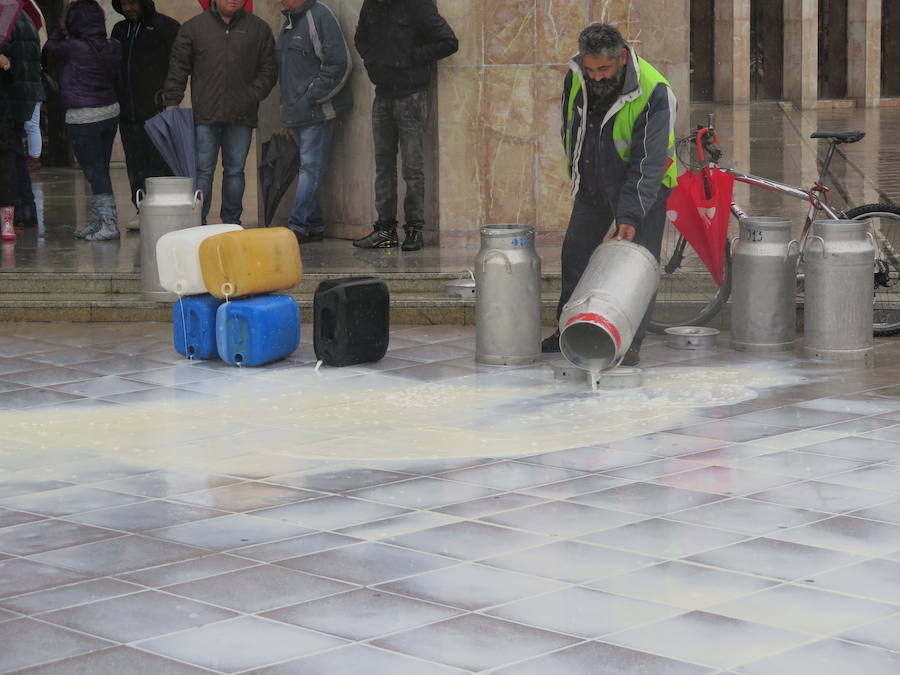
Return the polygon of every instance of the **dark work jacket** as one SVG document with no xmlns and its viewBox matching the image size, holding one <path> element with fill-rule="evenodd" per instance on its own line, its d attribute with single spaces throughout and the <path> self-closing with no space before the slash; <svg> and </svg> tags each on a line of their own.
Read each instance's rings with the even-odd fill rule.
<svg viewBox="0 0 900 675">
<path fill-rule="evenodd" d="M 11 71 L 0 70 L 0 154 L 7 152 L 12 152 L 15 142 L 14 122 L 11 103 L 9 97 L 12 87 L 13 80 Z M 15 176 L 0 175 L 0 184 L 9 181 L 4 187 L 8 193 L 11 185 L 15 182 Z M 0 193 L 4 193 L 4 189 L 0 189 Z M 0 201 L 0 206 L 6 206 Z"/>
<path fill-rule="evenodd" d="M 9 57 L 12 63 L 12 84 L 8 94 L 14 121 L 21 123 L 31 119 L 36 102 L 44 101 L 46 97 L 41 79 L 41 49 L 37 29 L 27 13 L 22 11 L 17 18 L 13 28 L 11 39 L 0 52 Z"/>
<path fill-rule="evenodd" d="M 362 57 L 370 80 L 376 85 L 376 95 L 398 98 L 426 89 L 429 83 L 432 63 L 455 53 L 458 49 L 458 41 L 452 29 L 438 13 L 434 0 L 364 0 L 354 39 L 355 46 Z"/>
<path fill-rule="evenodd" d="M 165 84 L 166 105 L 178 105 L 183 100 L 188 77 L 191 76 L 191 98 L 195 125 L 223 124 L 234 124 L 257 127 L 259 103 L 267 97 L 277 80 L 277 65 L 274 36 L 268 24 L 257 16 L 240 10 L 227 25 L 220 16 L 213 1 L 209 9 L 185 22 L 179 30 L 172 51 L 168 74 Z"/>
<path fill-rule="evenodd" d="M 66 34 L 59 29 L 53 31 L 44 47 L 45 58 L 51 62 L 58 61 L 62 63 L 62 73 L 60 84 L 63 106 L 68 109 L 105 107 L 117 102 L 116 86 L 121 62 L 121 49 L 119 43 L 106 37 L 105 17 L 102 9 L 96 0 L 79 0 L 69 8 L 66 20 Z"/>
<path fill-rule="evenodd" d="M 120 93 L 121 119 L 132 122 L 143 122 L 163 109 L 161 97 L 168 69 L 171 50 L 180 26 L 178 21 L 157 11 L 153 0 L 140 0 L 144 10 L 141 18 L 134 22 L 126 19 L 115 24 L 110 35 L 121 43 L 123 55 L 121 67 L 122 85 Z M 121 0 L 112 0 L 112 7 L 121 14 Z"/>
</svg>

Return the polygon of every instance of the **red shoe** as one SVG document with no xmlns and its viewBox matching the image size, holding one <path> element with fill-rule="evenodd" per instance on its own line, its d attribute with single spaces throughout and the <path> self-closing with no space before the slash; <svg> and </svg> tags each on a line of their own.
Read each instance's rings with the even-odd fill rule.
<svg viewBox="0 0 900 675">
<path fill-rule="evenodd" d="M 13 225 L 14 207 L 12 206 L 0 207 L 0 239 L 7 241 L 14 241 L 16 238 L 15 230 Z"/>
</svg>

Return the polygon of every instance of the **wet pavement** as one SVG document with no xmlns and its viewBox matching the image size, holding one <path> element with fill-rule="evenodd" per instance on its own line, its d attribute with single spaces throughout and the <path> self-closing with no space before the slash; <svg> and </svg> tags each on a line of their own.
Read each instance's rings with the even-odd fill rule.
<svg viewBox="0 0 900 675">
<path fill-rule="evenodd" d="M 515 369 L 476 365 L 473 327 L 395 327 L 387 356 L 377 364 L 318 369 L 308 340 L 287 360 L 252 370 L 181 358 L 171 349 L 171 324 L 0 324 L 0 645 L 0 672 L 57 673 L 498 673 L 898 673 L 900 658 L 900 341 L 877 339 L 876 366 L 809 362 L 796 353 L 757 355 L 732 352 L 724 333 L 715 352 L 674 351 L 655 336 L 643 347 L 644 388 L 591 395 L 588 381 L 556 380 L 550 362 Z"/>
</svg>

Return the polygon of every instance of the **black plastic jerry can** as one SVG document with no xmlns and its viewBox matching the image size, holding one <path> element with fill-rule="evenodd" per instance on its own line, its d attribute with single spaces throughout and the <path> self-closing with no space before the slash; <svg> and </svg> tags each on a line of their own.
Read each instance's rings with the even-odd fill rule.
<svg viewBox="0 0 900 675">
<path fill-rule="evenodd" d="M 389 344 L 389 292 L 386 283 L 382 280 L 371 277 L 349 277 L 324 281 L 319 284 L 314 295 L 314 350 L 317 358 L 330 366 L 338 367 L 377 361 L 384 357 Z"/>
</svg>

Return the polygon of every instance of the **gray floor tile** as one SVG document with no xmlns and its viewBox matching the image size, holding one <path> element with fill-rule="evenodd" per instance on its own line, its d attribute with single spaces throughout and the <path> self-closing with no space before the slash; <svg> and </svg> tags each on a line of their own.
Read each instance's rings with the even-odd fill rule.
<svg viewBox="0 0 900 675">
<path fill-rule="evenodd" d="M 77 401 L 83 398 L 78 396 L 46 389 L 30 388 L 0 393 L 0 409 L 21 410 L 59 404 L 69 401 Z"/>
<path fill-rule="evenodd" d="M 390 538 L 386 542 L 413 549 L 464 560 L 476 560 L 510 551 L 522 549 L 547 543 L 549 538 L 537 534 L 527 533 L 477 522 L 461 522 Z"/>
<path fill-rule="evenodd" d="M 805 581 L 817 587 L 846 593 L 875 600 L 900 604 L 900 561 L 880 559 L 865 561 L 836 570 L 814 575 Z"/>
<path fill-rule="evenodd" d="M 121 536 L 121 533 L 99 528 L 84 526 L 53 519 L 49 519 L 5 528 L 0 532 L 0 552 L 12 555 L 24 556 L 47 551 Z"/>
<path fill-rule="evenodd" d="M 857 627 L 843 633 L 839 637 L 846 640 L 872 646 L 900 652 L 900 613 L 893 616 Z"/>
<path fill-rule="evenodd" d="M 655 455 L 623 451 L 600 446 L 592 446 L 559 451 L 523 458 L 523 462 L 586 472 L 593 472 L 606 471 L 630 467 L 658 459 Z"/>
<path fill-rule="evenodd" d="M 72 366 L 77 364 L 100 360 L 112 357 L 113 353 L 96 349 L 76 348 L 78 349 L 68 348 L 36 354 L 28 359 L 32 361 L 61 367 Z"/>
<path fill-rule="evenodd" d="M 670 675 L 699 675 L 712 672 L 710 669 L 665 658 L 604 643 L 586 643 L 564 649 L 495 671 L 496 675 L 546 675 L 551 672 L 555 675 L 583 675 L 588 672 L 594 675 L 648 675 L 655 673 Z"/>
<path fill-rule="evenodd" d="M 743 421 L 729 420 L 724 420 L 692 425 L 675 430 L 672 433 L 707 438 L 723 442 L 745 442 L 778 435 L 790 431 L 790 428 Z"/>
<path fill-rule="evenodd" d="M 827 482 L 866 489 L 875 490 L 900 494 L 900 465 L 884 464 L 876 464 L 840 474 L 831 475 L 827 477 Z"/>
<path fill-rule="evenodd" d="M 260 453 L 254 454 L 247 454 L 229 458 L 213 463 L 209 466 L 210 470 L 216 473 L 245 478 L 259 480 L 279 475 L 302 471 L 321 464 L 321 460 L 311 460 L 307 458 L 268 454 Z"/>
<path fill-rule="evenodd" d="M 136 641 L 233 618 L 236 614 L 221 608 L 154 591 L 147 591 L 116 598 L 104 600 L 40 615 L 42 620 L 98 637 L 124 643 Z"/>
<path fill-rule="evenodd" d="M 94 487 L 111 491 L 148 497 L 167 497 L 202 490 L 207 490 L 238 482 L 240 479 L 212 474 L 200 471 L 180 471 L 174 470 L 154 472 L 98 483 Z"/>
<path fill-rule="evenodd" d="M 0 653 L 0 672 L 8 672 L 112 646 L 110 642 L 91 637 L 29 619 L 21 619 L 0 623 L 0 643 L 4 646 Z"/>
<path fill-rule="evenodd" d="M 300 673 L 307 675 L 450 675 L 462 673 L 459 669 L 439 665 L 362 645 L 353 645 L 256 671 L 257 675 L 293 675 Z"/>
<path fill-rule="evenodd" d="M 848 437 L 824 442 L 798 448 L 799 451 L 867 462 L 882 462 L 900 456 L 900 446 L 887 441 L 864 438 L 857 436 L 848 436 Z"/>
<path fill-rule="evenodd" d="M 143 371 L 129 375 L 128 379 L 140 383 L 147 383 L 151 385 L 170 386 L 179 386 L 222 377 L 220 373 L 199 367 L 195 363 L 187 361 L 181 361 L 169 367 Z"/>
<path fill-rule="evenodd" d="M 695 555 L 690 560 L 698 563 L 731 570 L 789 581 L 807 578 L 821 572 L 847 565 L 859 560 L 858 556 L 822 548 L 767 538 L 759 538 L 723 548 Z"/>
<path fill-rule="evenodd" d="M 283 624 L 254 617 L 244 617 L 221 622 L 142 642 L 138 646 L 149 651 L 210 669 L 231 672 L 264 666 L 343 645 L 344 641 Z"/>
<path fill-rule="evenodd" d="M 900 410 L 900 404 L 894 401 L 856 398 L 846 397 L 848 398 L 822 398 L 794 403 L 798 407 L 826 411 L 853 413 L 860 415 L 874 415 Z"/>
<path fill-rule="evenodd" d="M 667 518 L 672 520 L 710 526 L 750 534 L 760 535 L 830 517 L 829 514 L 741 498 L 736 498 L 716 502 L 671 514 Z"/>
<path fill-rule="evenodd" d="M 90 372 L 68 368 L 52 367 L 47 367 L 18 373 L 7 374 L 2 377 L 6 381 L 32 387 L 46 387 L 85 380 L 92 376 Z M 74 391 L 66 393 L 80 394 Z"/>
<path fill-rule="evenodd" d="M 548 466 L 540 466 L 510 461 L 504 461 L 478 467 L 447 472 L 440 474 L 441 478 L 493 488 L 500 490 L 515 490 L 574 478 L 582 474 L 576 472 Z"/>
<path fill-rule="evenodd" d="M 352 496 L 402 507 L 420 509 L 433 509 L 496 494 L 494 490 L 485 487 L 427 477 L 422 477 L 354 491 Z"/>
<path fill-rule="evenodd" d="M 672 457 L 712 450 L 728 444 L 720 440 L 703 437 L 692 437 L 688 435 L 661 432 L 643 435 L 623 440 L 606 443 L 605 445 L 612 449 L 636 453 L 641 453 L 663 457 Z"/>
<path fill-rule="evenodd" d="M 782 451 L 742 460 L 735 465 L 740 468 L 766 472 L 806 479 L 817 478 L 831 474 L 853 470 L 866 465 L 861 462 L 794 451 Z"/>
<path fill-rule="evenodd" d="M 334 530 L 410 512 L 408 510 L 367 501 L 340 496 L 321 498 L 255 511 L 254 515 L 321 530 Z"/>
<path fill-rule="evenodd" d="M 705 463 L 685 461 L 681 459 L 673 459 L 669 458 L 653 461 L 631 467 L 609 471 L 607 475 L 635 481 L 646 481 L 672 474 L 684 472 L 703 467 Z"/>
<path fill-rule="evenodd" d="M 896 425 L 898 421 L 884 419 L 873 417 L 865 417 L 826 426 L 821 430 L 845 434 L 859 434 L 878 429 Z"/>
<path fill-rule="evenodd" d="M 773 489 L 748 495 L 749 498 L 767 502 L 837 514 L 856 510 L 886 502 L 892 498 L 888 493 L 840 485 L 823 481 L 804 481 Z"/>
<path fill-rule="evenodd" d="M 738 496 L 764 489 L 780 486 L 795 482 L 794 478 L 742 468 L 711 466 L 665 476 L 655 479 L 654 483 L 691 490 L 731 496 Z"/>
<path fill-rule="evenodd" d="M 261 565 L 166 587 L 166 592 L 246 613 L 257 613 L 349 590 L 355 587 L 348 584 L 321 578 L 272 565 Z"/>
<path fill-rule="evenodd" d="M 394 376 L 419 382 L 430 382 L 446 380 L 463 377 L 470 375 L 474 372 L 474 368 L 467 368 L 439 363 L 421 363 L 423 364 L 413 366 L 395 369 L 389 372 Z"/>
<path fill-rule="evenodd" d="M 0 598 L 7 598 L 13 596 L 69 584 L 87 579 L 87 575 L 58 567 L 30 560 L 13 558 L 9 560 L 0 561 Z"/>
<path fill-rule="evenodd" d="M 651 519 L 580 537 L 583 540 L 595 544 L 628 550 L 664 558 L 678 558 L 698 553 L 705 550 L 725 546 L 747 538 L 746 535 L 661 519 Z"/>
<path fill-rule="evenodd" d="M 97 601 L 112 597 L 131 594 L 143 590 L 140 586 L 113 579 L 95 579 L 88 581 L 71 584 L 23 595 L 16 596 L 0 601 L 0 605 L 24 614 L 34 614 Z"/>
<path fill-rule="evenodd" d="M 212 554 L 184 561 L 160 565 L 132 573 L 118 575 L 121 579 L 153 588 L 159 588 L 204 578 L 254 566 L 254 561 L 225 554 Z"/>
<path fill-rule="evenodd" d="M 573 587 L 556 592 L 510 603 L 487 611 L 489 615 L 529 625 L 543 629 L 589 639 L 671 617 L 683 612 L 673 607 L 615 595 L 580 587 Z"/>
<path fill-rule="evenodd" d="M 167 563 L 199 557 L 207 552 L 200 549 L 162 541 L 136 535 L 130 535 L 107 541 L 103 541 L 34 555 L 32 559 L 36 561 L 82 573 L 87 573 L 99 576 L 123 573 Z"/>
<path fill-rule="evenodd" d="M 832 549 L 860 555 L 873 556 L 885 555 L 900 549 L 900 525 L 897 525 L 850 517 L 837 517 L 772 534 L 773 538 L 787 541 Z"/>
<path fill-rule="evenodd" d="M 864 438 L 888 441 L 896 443 L 900 442 L 900 429 L 896 425 L 890 427 L 873 430 L 859 434 Z M 900 455 L 899 451 L 895 456 Z"/>
<path fill-rule="evenodd" d="M 140 532 L 225 515 L 222 511 L 195 507 L 161 500 L 154 500 L 72 515 L 67 518 L 79 523 L 129 532 Z"/>
<path fill-rule="evenodd" d="M 378 640 L 373 644 L 403 653 L 465 669 L 478 671 L 495 667 L 554 650 L 572 643 L 575 639 L 564 636 L 478 615 L 468 615 Z"/>
<path fill-rule="evenodd" d="M 152 385 L 112 375 L 65 384 L 59 384 L 52 387 L 54 390 L 86 397 L 102 397 L 139 391 L 152 388 Z"/>
<path fill-rule="evenodd" d="M 8 508 L 16 508 L 31 512 L 54 516 L 62 516 L 104 508 L 129 504 L 142 501 L 140 497 L 133 496 L 101 490 L 83 486 L 75 486 L 66 488 L 18 496 L 2 500 L 2 504 Z"/>
<path fill-rule="evenodd" d="M 719 668 L 731 668 L 797 646 L 808 640 L 806 635 L 703 612 L 693 612 L 606 637 L 604 641 L 635 649 L 645 650 L 667 657 Z"/>
<path fill-rule="evenodd" d="M 158 675 L 162 673 L 169 675 L 201 675 L 209 672 L 151 654 L 126 647 L 114 647 L 58 661 L 19 672 L 23 675 L 120 675 L 124 673 L 131 675 Z"/>
<path fill-rule="evenodd" d="M 158 387 L 127 393 L 103 396 L 104 400 L 122 404 L 137 404 L 161 402 L 176 403 L 198 400 L 207 400 L 215 398 L 211 395 L 182 388 L 172 387 Z"/>
<path fill-rule="evenodd" d="M 547 501 L 539 497 L 517 493 L 506 493 L 469 501 L 437 509 L 438 512 L 466 518 L 477 518 L 527 506 L 539 504 Z"/>
<path fill-rule="evenodd" d="M 222 551 L 299 536 L 310 532 L 309 528 L 245 514 L 239 514 L 209 519 L 153 530 L 151 535 L 158 538 L 213 550 Z"/>
<path fill-rule="evenodd" d="M 900 671 L 900 654 L 870 647 L 856 645 L 838 640 L 831 639 L 813 643 L 759 661 L 740 668 L 737 672 L 748 675 L 794 675 L 801 672 L 816 673 L 816 675 L 843 675 L 851 672 L 872 675 L 893 675 Z"/>
<path fill-rule="evenodd" d="M 399 481 L 410 478 L 408 474 L 360 468 L 342 468 L 338 469 L 322 469 L 292 474 L 271 477 L 270 482 L 325 492 L 337 493 Z"/>
<path fill-rule="evenodd" d="M 772 586 L 775 582 L 754 577 L 677 562 L 665 562 L 622 575 L 588 583 L 590 587 L 621 595 L 670 605 L 688 610 L 701 609 Z"/>
<path fill-rule="evenodd" d="M 897 525 L 900 525 L 900 499 L 886 504 L 850 513 L 850 516 L 881 521 Z"/>
<path fill-rule="evenodd" d="M 321 493 L 295 489 L 281 486 L 250 481 L 232 485 L 181 494 L 174 498 L 175 500 L 226 511 L 241 512 L 301 501 L 308 499 L 322 497 Z"/>
<path fill-rule="evenodd" d="M 688 508 L 721 500 L 724 496 L 645 483 L 634 483 L 634 484 L 574 497 L 569 500 L 577 503 L 654 516 L 660 516 Z"/>
<path fill-rule="evenodd" d="M 823 636 L 838 632 L 860 624 L 883 618 L 900 612 L 900 607 L 799 586 L 783 585 L 710 607 L 708 612 L 789 630 Z"/>
<path fill-rule="evenodd" d="M 783 407 L 741 415 L 732 419 L 740 421 L 758 423 L 784 427 L 801 428 L 815 427 L 854 419 L 866 413 L 843 412 L 789 405 Z"/>
<path fill-rule="evenodd" d="M 559 541 L 547 545 L 486 559 L 481 564 L 574 583 L 579 583 L 625 573 L 655 563 L 657 559 L 642 555 L 609 549 L 574 541 Z"/>
<path fill-rule="evenodd" d="M 429 529 L 460 521 L 461 518 L 440 513 L 424 511 L 415 511 L 410 513 L 337 530 L 341 534 L 369 541 L 381 540 Z"/>
<path fill-rule="evenodd" d="M 486 517 L 484 521 L 513 528 L 533 531 L 557 537 L 577 537 L 592 532 L 609 529 L 639 520 L 643 517 L 610 510 L 562 501 L 555 501 Z"/>
<path fill-rule="evenodd" d="M 325 532 L 311 534 L 274 543 L 258 545 L 240 549 L 235 552 L 242 557 L 263 562 L 275 562 L 352 544 L 359 543 L 358 539 L 338 534 Z"/>
<path fill-rule="evenodd" d="M 114 375 L 135 374 L 150 371 L 158 370 L 160 367 L 160 363 L 146 358 L 130 356 L 115 356 L 115 357 L 78 365 L 80 370 L 98 375 Z"/>
<path fill-rule="evenodd" d="M 454 564 L 453 560 L 372 542 L 338 548 L 281 561 L 276 564 L 292 569 L 349 582 L 365 585 L 375 584 L 445 567 Z"/>
<path fill-rule="evenodd" d="M 9 480 L 0 482 L 0 499 L 4 499 L 21 495 L 31 495 L 36 493 L 53 491 L 68 487 L 73 487 L 72 483 L 59 480 Z"/>
<path fill-rule="evenodd" d="M 449 618 L 460 614 L 460 610 L 369 589 L 359 589 L 277 610 L 263 615 L 268 618 L 356 641 L 365 640 L 379 636 L 407 630 Z"/>
<path fill-rule="evenodd" d="M 449 606 L 473 611 L 560 589 L 566 585 L 561 582 L 474 564 L 464 564 L 419 575 L 380 585 L 379 589 Z"/>
</svg>

